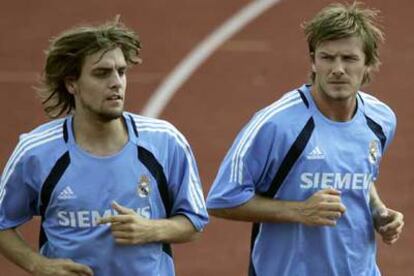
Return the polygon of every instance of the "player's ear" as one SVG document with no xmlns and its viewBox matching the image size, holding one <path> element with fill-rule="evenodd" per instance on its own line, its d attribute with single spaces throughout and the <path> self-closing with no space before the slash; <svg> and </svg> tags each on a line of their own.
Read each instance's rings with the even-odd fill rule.
<svg viewBox="0 0 414 276">
<path fill-rule="evenodd" d="M 70 94 L 74 95 L 76 94 L 78 90 L 77 87 L 77 83 L 74 77 L 66 77 L 64 81 L 65 87 Z"/>
<path fill-rule="evenodd" d="M 315 64 L 315 53 L 313 52 L 311 52 L 309 56 L 310 59 L 312 72 L 316 73 L 314 72 L 316 71 Z"/>
<path fill-rule="evenodd" d="M 313 73 L 316 73 L 316 70 L 315 65 L 316 64 L 312 63 L 311 68 Z"/>
<path fill-rule="evenodd" d="M 361 85 L 362 86 L 369 83 L 371 79 L 371 73 L 373 69 L 372 66 L 367 66 L 364 73 Z"/>
</svg>

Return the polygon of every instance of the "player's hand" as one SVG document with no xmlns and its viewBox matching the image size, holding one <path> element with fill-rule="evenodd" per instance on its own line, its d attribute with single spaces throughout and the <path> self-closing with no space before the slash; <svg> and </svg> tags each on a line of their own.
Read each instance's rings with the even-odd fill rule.
<svg viewBox="0 0 414 276">
<path fill-rule="evenodd" d="M 403 214 L 397 211 L 387 208 L 381 208 L 373 211 L 374 225 L 376 230 L 382 237 L 384 243 L 388 244 L 392 244 L 396 242 L 399 238 L 402 232 L 404 224 L 403 218 Z"/>
<path fill-rule="evenodd" d="M 153 221 L 148 219 L 144 218 L 132 210 L 126 207 L 122 206 L 115 202 L 112 203 L 112 208 L 118 212 L 118 215 L 101 218 L 97 223 L 100 224 L 111 223 L 110 229 L 111 227 L 112 234 L 118 244 L 127 245 L 131 245 L 142 244 L 152 242 L 156 240 L 155 236 L 156 234 Z"/>
<path fill-rule="evenodd" d="M 340 191 L 332 188 L 321 190 L 315 193 L 306 200 L 301 206 L 299 213 L 300 213 L 300 217 L 299 221 L 305 225 L 314 226 L 335 226 L 337 221 L 343 214 L 346 210 L 345 206 L 342 204 L 340 196 Z"/>
<path fill-rule="evenodd" d="M 93 276 L 93 272 L 91 268 L 85 265 L 77 263 L 69 259 L 54 259 L 42 258 L 34 267 L 33 275 L 38 276 Z"/>
</svg>

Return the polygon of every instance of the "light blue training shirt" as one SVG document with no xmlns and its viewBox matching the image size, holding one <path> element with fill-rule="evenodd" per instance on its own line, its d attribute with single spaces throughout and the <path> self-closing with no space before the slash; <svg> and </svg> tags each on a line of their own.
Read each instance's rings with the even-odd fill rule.
<svg viewBox="0 0 414 276">
<path fill-rule="evenodd" d="M 257 113 L 239 134 L 222 163 L 216 179 L 207 198 L 207 208 L 230 208 L 244 204 L 257 194 L 270 198 L 289 201 L 304 201 L 317 191 L 329 187 L 333 187 L 341 191 L 341 199 L 347 210 L 334 227 L 322 226 L 312 227 L 297 223 L 259 223 L 253 225 L 252 238 L 252 248 L 249 275 L 268 276 L 266 275 L 311 276 L 317 275 L 344 276 L 360 275 L 369 276 L 380 275 L 376 262 L 376 250 L 375 235 L 369 203 L 369 195 L 371 186 L 378 176 L 379 165 L 385 150 L 393 138 L 396 125 L 396 117 L 389 107 L 371 95 L 361 92 L 357 92 L 357 110 L 352 119 L 346 122 L 336 122 L 328 119 L 317 108 L 311 94 L 311 86 L 304 85 L 298 89 L 285 94 L 282 98 Z"/>
<path fill-rule="evenodd" d="M 117 245 L 111 233 L 109 225 L 97 225 L 97 219 L 116 214 L 110 205 L 113 201 L 132 209 L 142 216 L 149 219 L 160 219 L 183 214 L 192 223 L 196 230 L 202 231 L 208 220 L 198 172 L 192 152 L 184 136 L 171 124 L 161 120 L 152 119 L 125 112 L 122 117 L 128 129 L 129 141 L 121 151 L 111 156 L 100 157 L 89 154 L 75 143 L 72 125 L 73 120 L 72 116 L 50 122 L 39 127 L 27 134 L 23 134 L 4 170 L 1 181 L 0 194 L 0 229 L 8 229 L 16 227 L 38 215 L 42 216 L 40 243 L 40 253 L 51 258 L 69 258 L 76 262 L 90 266 L 96 275 L 175 275 L 171 250 L 169 244 L 155 243 L 140 245 Z"/>
</svg>

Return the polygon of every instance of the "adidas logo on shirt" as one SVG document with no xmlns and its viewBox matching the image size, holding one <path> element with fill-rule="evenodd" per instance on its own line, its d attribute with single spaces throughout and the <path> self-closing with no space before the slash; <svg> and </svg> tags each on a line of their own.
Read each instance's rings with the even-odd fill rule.
<svg viewBox="0 0 414 276">
<path fill-rule="evenodd" d="M 318 160 L 325 159 L 325 155 L 321 149 L 320 150 L 319 146 L 316 146 L 311 152 L 307 154 L 306 158 L 310 160 Z"/>
<path fill-rule="evenodd" d="M 71 199 L 75 199 L 76 197 L 76 196 L 73 191 L 70 187 L 71 186 L 66 186 L 60 193 L 58 196 L 58 199 L 64 200 Z"/>
</svg>

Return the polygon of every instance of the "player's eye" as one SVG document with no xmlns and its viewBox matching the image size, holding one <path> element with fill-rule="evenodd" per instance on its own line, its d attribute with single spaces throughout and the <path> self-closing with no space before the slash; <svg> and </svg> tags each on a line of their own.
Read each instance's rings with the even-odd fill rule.
<svg viewBox="0 0 414 276">
<path fill-rule="evenodd" d="M 125 68 L 119 68 L 118 71 L 119 76 L 124 76 L 126 73 L 127 69 Z"/>
<path fill-rule="evenodd" d="M 99 78 L 103 78 L 108 76 L 110 74 L 110 70 L 102 69 L 97 69 L 99 70 L 94 70 L 93 73 L 93 75 Z"/>
</svg>

